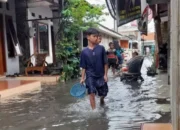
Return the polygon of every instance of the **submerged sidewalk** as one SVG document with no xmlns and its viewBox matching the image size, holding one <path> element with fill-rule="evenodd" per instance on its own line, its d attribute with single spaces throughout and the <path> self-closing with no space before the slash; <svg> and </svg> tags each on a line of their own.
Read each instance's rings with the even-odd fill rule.
<svg viewBox="0 0 180 130">
<path fill-rule="evenodd" d="M 1 78 L 0 81 L 0 99 L 6 98 L 16 95 L 27 92 L 34 90 L 39 89 L 41 88 L 41 84 L 40 81 L 38 81 L 32 80 L 34 81 L 22 80 L 13 79 L 5 78 Z"/>
</svg>

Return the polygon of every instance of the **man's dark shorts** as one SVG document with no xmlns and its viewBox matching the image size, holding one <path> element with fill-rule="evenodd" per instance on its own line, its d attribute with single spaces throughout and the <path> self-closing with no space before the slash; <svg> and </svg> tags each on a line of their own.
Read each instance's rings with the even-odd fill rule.
<svg viewBox="0 0 180 130">
<path fill-rule="evenodd" d="M 108 92 L 108 86 L 106 82 L 104 81 L 104 77 L 99 78 L 95 77 L 88 77 L 86 80 L 86 87 L 88 91 L 88 94 L 92 94 L 93 93 L 98 94 L 98 96 L 101 96 L 106 97 Z"/>
<path fill-rule="evenodd" d="M 116 66 L 116 59 L 108 59 L 108 64 L 109 68 L 112 67 L 112 68 L 116 68 L 117 64 Z"/>
</svg>

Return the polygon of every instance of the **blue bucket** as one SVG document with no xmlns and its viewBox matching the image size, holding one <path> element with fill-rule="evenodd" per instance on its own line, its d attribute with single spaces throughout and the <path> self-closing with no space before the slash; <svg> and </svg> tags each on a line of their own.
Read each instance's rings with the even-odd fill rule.
<svg viewBox="0 0 180 130">
<path fill-rule="evenodd" d="M 73 85 L 70 91 L 70 94 L 74 97 L 78 98 L 82 98 L 85 97 L 86 93 L 86 89 L 85 85 L 78 83 L 74 85 Z"/>
</svg>

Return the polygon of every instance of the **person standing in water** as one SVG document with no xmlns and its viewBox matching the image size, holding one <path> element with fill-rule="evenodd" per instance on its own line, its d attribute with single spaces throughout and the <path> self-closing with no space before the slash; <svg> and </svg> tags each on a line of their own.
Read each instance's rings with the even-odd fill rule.
<svg viewBox="0 0 180 130">
<path fill-rule="evenodd" d="M 123 56 L 122 55 L 123 51 L 121 47 L 122 46 L 120 46 L 118 41 L 114 41 L 113 44 L 114 42 L 114 48 L 116 49 L 116 53 L 118 58 L 118 63 L 119 63 L 117 68 L 121 67 L 119 68 L 121 68 L 123 63 Z"/>
<path fill-rule="evenodd" d="M 108 87 L 107 83 L 108 79 L 107 74 L 108 69 L 106 52 L 103 46 L 98 45 L 98 39 L 99 33 L 96 29 L 92 28 L 90 28 L 86 31 L 88 42 L 88 47 L 84 49 L 81 53 L 80 62 L 80 66 L 82 69 L 82 74 L 80 83 L 84 83 L 85 82 L 88 92 L 91 106 L 94 111 L 95 107 L 96 109 L 95 96 L 97 93 L 99 97 L 100 95 L 100 104 L 103 105 L 104 103 L 104 99 L 107 95 L 108 91 Z M 85 78 L 86 75 L 86 80 Z"/>
<path fill-rule="evenodd" d="M 115 76 L 115 69 L 118 64 L 118 59 L 117 55 L 116 50 L 114 47 L 114 43 L 110 42 L 109 45 L 109 49 L 107 51 L 108 62 L 109 68 L 112 68 L 113 76 Z"/>
</svg>

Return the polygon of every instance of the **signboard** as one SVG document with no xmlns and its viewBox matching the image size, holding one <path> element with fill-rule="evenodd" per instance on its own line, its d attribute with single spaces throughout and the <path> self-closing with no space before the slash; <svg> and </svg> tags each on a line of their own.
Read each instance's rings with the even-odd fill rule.
<svg viewBox="0 0 180 130">
<path fill-rule="evenodd" d="M 118 3 L 117 9 L 119 17 L 118 24 L 118 26 L 120 26 L 124 24 L 128 23 L 136 19 L 139 19 L 141 16 L 141 0 L 117 0 L 117 5 Z"/>
</svg>

